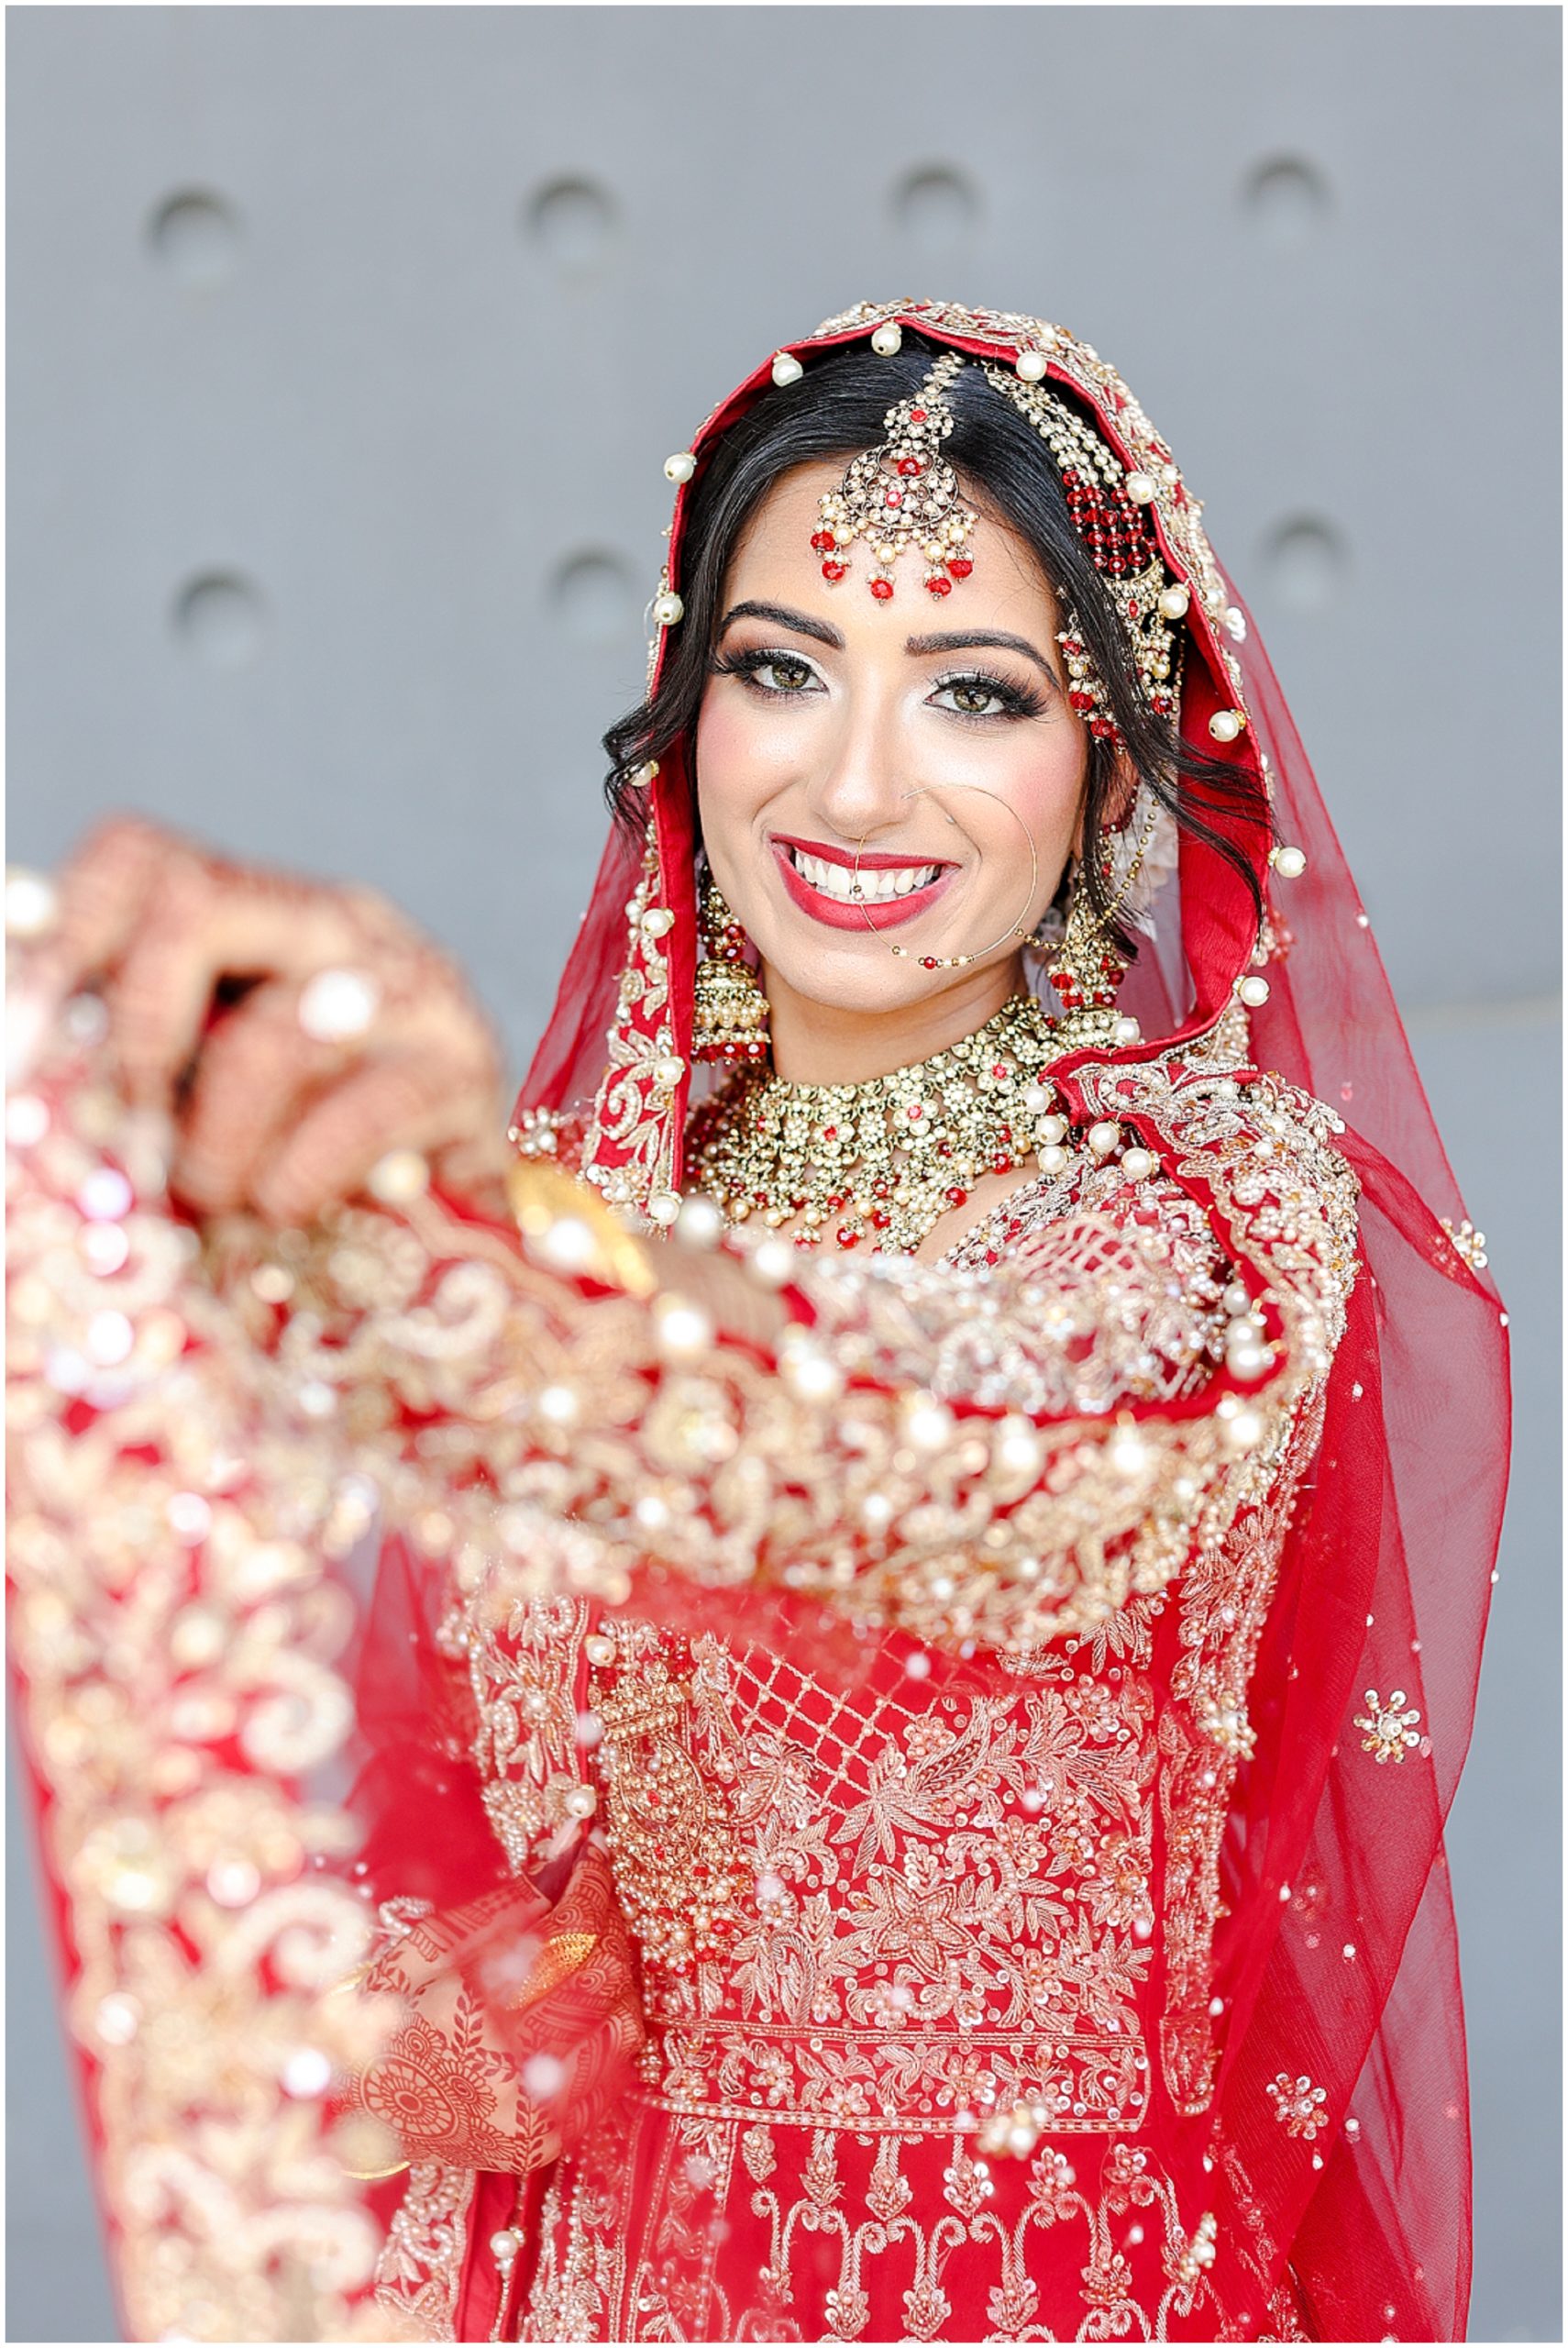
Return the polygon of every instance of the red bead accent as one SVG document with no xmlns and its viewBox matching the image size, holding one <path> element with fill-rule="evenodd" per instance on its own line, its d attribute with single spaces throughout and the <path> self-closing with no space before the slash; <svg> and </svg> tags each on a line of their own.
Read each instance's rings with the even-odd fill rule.
<svg viewBox="0 0 1568 2348">
<path fill-rule="evenodd" d="M 836 560 L 824 560 L 822 566 L 822 572 L 824 578 L 832 581 L 841 581 L 845 574 L 846 566 L 844 562 Z"/>
<path fill-rule="evenodd" d="M 889 487 L 884 493 L 884 504 L 890 508 L 896 508 L 901 505 L 903 499 L 903 491 L 895 487 Z"/>
<path fill-rule="evenodd" d="M 911 420 L 915 423 L 922 423 L 927 420 L 927 411 L 922 407 L 915 407 L 911 410 Z"/>
<path fill-rule="evenodd" d="M 911 457 L 907 457 L 898 461 L 897 471 L 903 477 L 916 477 L 922 472 L 922 467 L 919 460 Z"/>
<path fill-rule="evenodd" d="M 871 1211 L 870 1220 L 874 1227 L 879 1230 L 888 1228 L 892 1218 L 884 1208 L 876 1208 Z"/>
<path fill-rule="evenodd" d="M 870 591 L 874 597 L 880 601 L 890 600 L 894 593 L 893 582 L 885 576 L 872 580 Z"/>
<path fill-rule="evenodd" d="M 973 559 L 966 556 L 955 556 L 948 560 L 947 568 L 953 578 L 961 580 L 970 575 L 973 569 Z"/>
<path fill-rule="evenodd" d="M 835 539 L 833 532 L 823 529 L 812 534 L 810 543 L 813 549 L 823 552 L 830 551 L 835 544 Z"/>
<path fill-rule="evenodd" d="M 836 1235 L 839 1245 L 846 1250 L 857 1245 L 861 1235 L 846 1226 L 839 1226 Z"/>
<path fill-rule="evenodd" d="M 938 965 L 937 958 L 931 956 L 921 957 L 922 967 L 927 969 L 934 969 Z"/>
<path fill-rule="evenodd" d="M 945 1191 L 944 1194 L 948 1202 L 955 1207 L 960 1207 L 966 1202 L 967 1191 L 959 1186 L 953 1186 Z"/>
<path fill-rule="evenodd" d="M 946 597 L 951 592 L 951 581 L 940 575 L 933 575 L 926 579 L 925 583 L 928 593 L 938 598 Z"/>
</svg>

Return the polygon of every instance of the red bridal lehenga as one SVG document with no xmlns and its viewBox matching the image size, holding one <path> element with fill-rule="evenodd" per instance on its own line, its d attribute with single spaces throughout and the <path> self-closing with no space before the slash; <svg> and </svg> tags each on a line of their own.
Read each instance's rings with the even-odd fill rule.
<svg viewBox="0 0 1568 2348">
<path fill-rule="evenodd" d="M 1168 574 L 1189 588 L 1179 723 L 1265 781 L 1283 856 L 1238 829 L 1269 906 L 1264 929 L 1227 861 L 1187 836 L 1122 996 L 1139 1038 L 1049 1062 L 1061 1151 L 934 1266 L 891 1255 L 801 1258 L 778 1355 L 724 1335 L 675 1348 L 635 1283 L 552 1269 L 493 1216 L 434 1192 L 278 1238 L 238 1218 L 193 1230 L 168 1206 L 156 1140 L 117 1101 L 87 997 L 40 1037 L 13 1108 L 13 1637 L 20 1706 L 105 2209 L 130 2335 L 624 2341 L 1458 2338 L 1468 2296 L 1470 2185 L 1463 2036 L 1442 1827 L 1468 1738 L 1507 1447 L 1505 1321 L 1422 1096 L 1367 924 L 1269 667 L 1167 450 L 1112 368 L 1061 328 L 931 303 L 859 307 L 767 360 L 701 427 L 690 471 L 755 402 L 887 322 L 1048 385 L 1140 484 Z M 679 747 L 643 787 L 644 840 L 613 834 L 519 1110 L 521 1146 L 582 1176 L 635 1228 L 658 1230 L 683 1188 L 697 936 L 690 796 Z M 334 2099 L 356 2066 L 350 1999 L 316 1997 L 352 1964 L 410 1999 L 390 2053 Z M 331 2160 L 370 2110 L 398 2132 L 406 2171 L 357 2186 Z M 1263 1364 L 1225 1351 L 1237 1312 L 1251 1313 Z M 684 487 L 663 586 L 679 592 Z"/>
</svg>

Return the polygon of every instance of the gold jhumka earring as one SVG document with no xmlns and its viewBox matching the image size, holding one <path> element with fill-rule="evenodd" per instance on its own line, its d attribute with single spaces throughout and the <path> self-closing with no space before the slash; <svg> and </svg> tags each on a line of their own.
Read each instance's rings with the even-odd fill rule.
<svg viewBox="0 0 1568 2348">
<path fill-rule="evenodd" d="M 1087 858 L 1080 858 L 1070 884 L 1061 938 L 1038 942 L 1051 984 L 1063 1008 L 1056 1033 L 1063 1051 L 1137 1040 L 1137 1022 L 1121 1017 L 1117 1007 L 1119 991 L 1130 965 L 1108 925 L 1133 892 L 1158 825 L 1161 808 L 1152 794 L 1143 793 L 1148 804 L 1128 825 L 1103 835 L 1099 872 L 1110 896 L 1106 912 L 1098 910 L 1090 894 Z"/>
<path fill-rule="evenodd" d="M 756 977 L 745 959 L 745 933 L 723 897 L 710 868 L 703 869 L 699 914 L 706 949 L 695 974 L 692 1057 L 697 1060 L 734 1065 L 765 1060 L 769 1054 L 768 1003 Z"/>
</svg>

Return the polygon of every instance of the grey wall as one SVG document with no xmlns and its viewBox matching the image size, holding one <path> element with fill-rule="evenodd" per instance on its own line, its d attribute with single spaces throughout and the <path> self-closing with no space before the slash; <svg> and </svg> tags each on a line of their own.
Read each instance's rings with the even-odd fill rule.
<svg viewBox="0 0 1568 2348">
<path fill-rule="evenodd" d="M 1113 357 L 1171 440 L 1266 635 L 1373 914 L 1459 1172 L 1513 1312 L 1520 1440 L 1474 1751 L 1452 1831 L 1476 2099 L 1477 2337 L 1558 2338 L 1556 1277 L 1559 15 L 1546 7 L 127 8 L 9 10 L 11 855 L 48 863 L 106 805 L 134 803 L 229 847 L 382 884 L 463 955 L 521 1061 L 540 1023 L 601 843 L 598 733 L 636 693 L 668 493 L 661 460 L 767 348 L 865 294 L 932 293 L 1059 317 Z M 13 1844 L 10 2336 L 103 2336 L 107 2317 L 20 1852 Z"/>
</svg>

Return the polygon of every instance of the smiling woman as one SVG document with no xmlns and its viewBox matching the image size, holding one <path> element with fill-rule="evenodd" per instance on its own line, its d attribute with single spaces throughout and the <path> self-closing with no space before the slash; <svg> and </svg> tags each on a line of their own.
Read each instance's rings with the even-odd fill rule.
<svg viewBox="0 0 1568 2348">
<path fill-rule="evenodd" d="M 238 2013 L 205 2067 L 250 2083 L 218 2206 L 276 2196 L 227 2227 L 191 2299 L 207 2336 L 297 2336 L 304 2306 L 324 2327 L 364 2269 L 346 2212 L 328 2247 L 289 2082 L 340 2061 L 360 2173 L 409 2172 L 395 2211 L 373 2187 L 380 2298 L 434 2339 L 1452 2338 L 1463 2329 L 1469 2177 L 1457 1978 L 1442 1824 L 1466 1744 L 1504 1458 L 1504 1318 L 1463 1215 L 1343 860 L 1245 609 L 1220 569 L 1175 459 L 1125 384 L 1090 346 L 1040 320 L 935 303 L 862 305 L 771 356 L 668 462 L 678 490 L 646 697 L 609 736 L 609 843 L 502 1159 L 492 1057 L 455 974 L 364 893 L 255 874 L 122 825 L 66 873 L 50 941 L 26 950 L 30 1089 L 15 1120 L 18 1557 L 39 1608 L 102 1556 L 106 1655 L 146 1592 L 138 1717 L 174 1723 L 143 1789 L 103 1816 L 61 1776 L 75 1944 L 100 1955 L 106 2127 L 185 2128 L 197 2035 L 154 2112 L 109 1908 L 142 1903 L 141 1989 L 186 1966 L 198 1923 Z M 278 1663 L 262 1733 L 234 1733 L 286 1558 L 301 1642 L 333 1654 L 358 1600 L 339 1562 L 375 1525 L 383 1573 L 361 1626 L 356 1839 L 304 1805 L 278 1725 L 341 1685 Z M 306 2022 L 272 1996 L 268 1933 L 381 1901 L 361 1999 Z M 245 1876 L 193 1807 L 220 1747 L 234 1787 L 260 1793 Z M 233 2281 L 230 2237 L 305 2246 L 271 2285 Z M 171 2271 L 161 2198 L 121 2219 L 146 2268 Z M 216 1904 L 293 1871 L 230 1947 Z"/>
</svg>

